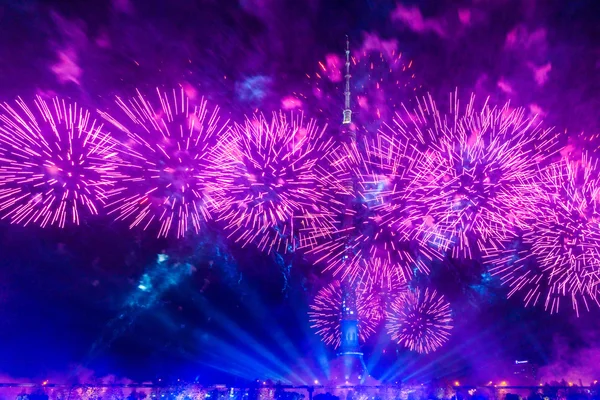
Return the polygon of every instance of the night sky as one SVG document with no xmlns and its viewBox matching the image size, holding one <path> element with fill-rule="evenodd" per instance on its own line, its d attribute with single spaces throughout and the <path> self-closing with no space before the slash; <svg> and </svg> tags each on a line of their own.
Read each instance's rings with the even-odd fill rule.
<svg viewBox="0 0 600 400">
<path fill-rule="evenodd" d="M 0 83 L 2 101 L 54 94 L 70 97 L 92 109 L 108 109 L 114 95 L 130 95 L 134 90 L 187 85 L 222 107 L 224 113 L 234 121 L 255 110 L 267 112 L 285 107 L 285 99 L 299 98 L 306 111 L 336 127 L 341 116 L 342 93 L 337 104 L 329 102 L 325 108 L 311 97 L 312 76 L 326 57 L 342 56 L 347 34 L 354 49 L 396 50 L 412 63 L 413 76 L 399 101 L 409 103 L 414 96 L 429 93 L 442 104 L 455 89 L 465 98 L 471 93 L 501 105 L 508 100 L 544 117 L 545 125 L 567 134 L 564 145 L 596 153 L 600 128 L 600 3 L 593 0 L 474 0 L 456 1 L 218 0 L 4 1 L 0 4 Z M 152 233 L 133 230 L 104 216 L 64 229 L 14 226 L 0 221 L 0 375 L 4 379 L 39 379 L 52 376 L 65 380 L 86 370 L 139 380 L 186 378 L 212 382 L 287 377 L 302 364 L 321 376 L 319 360 L 333 354 L 309 328 L 307 310 L 311 297 L 330 278 L 306 259 L 295 260 L 287 289 L 276 257 L 230 243 L 214 225 L 185 240 L 157 239 Z M 476 383 L 505 378 L 507 367 L 517 359 L 528 359 L 540 365 L 547 380 L 561 375 L 591 377 L 600 362 L 600 312 L 597 308 L 576 318 L 567 305 L 558 315 L 550 315 L 541 308 L 524 308 L 521 298 L 506 299 L 506 290 L 476 261 L 445 260 L 436 264 L 427 280 L 450 300 L 456 318 L 452 339 L 440 351 L 424 357 L 394 347 L 382 332 L 365 343 L 365 354 L 374 376 L 462 379 Z M 178 275 L 176 282 L 165 286 L 157 298 L 140 296 L 138 287 L 145 273 Z M 156 257 L 162 251 L 191 263 L 189 271 L 157 271 Z"/>
</svg>

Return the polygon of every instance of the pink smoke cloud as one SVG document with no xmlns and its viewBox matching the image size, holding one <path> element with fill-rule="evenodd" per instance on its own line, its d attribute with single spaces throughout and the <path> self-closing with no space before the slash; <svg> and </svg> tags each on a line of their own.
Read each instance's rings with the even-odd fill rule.
<svg viewBox="0 0 600 400">
<path fill-rule="evenodd" d="M 303 104 L 301 100 L 295 97 L 291 96 L 285 96 L 281 101 L 281 105 L 283 109 L 288 110 L 296 109 L 297 108 L 301 108 Z"/>
<path fill-rule="evenodd" d="M 398 41 L 395 39 L 386 40 L 380 38 L 377 34 L 373 33 L 365 33 L 362 45 L 360 51 L 362 53 L 368 53 L 372 51 L 380 52 L 384 54 L 388 59 L 392 57 L 397 52 L 398 46 Z"/>
<path fill-rule="evenodd" d="M 576 148 L 574 144 L 570 143 L 571 144 L 567 144 L 564 148 L 560 150 L 559 155 L 560 153 L 561 158 L 569 158 L 571 155 L 572 154 L 576 152 Z"/>
<path fill-rule="evenodd" d="M 72 82 L 78 85 L 80 84 L 80 78 L 82 74 L 82 71 L 77 62 L 78 60 L 77 54 L 74 49 L 70 48 L 58 51 L 57 56 L 59 61 L 50 67 L 51 71 L 56 75 L 58 82 L 63 83 Z"/>
<path fill-rule="evenodd" d="M 367 97 L 365 96 L 358 96 L 358 104 L 361 109 L 368 109 L 369 106 Z"/>
<path fill-rule="evenodd" d="M 530 105 L 529 103 L 529 109 L 531 114 L 537 116 L 541 117 L 545 117 L 547 114 L 539 105 L 535 103 L 531 103 Z"/>
<path fill-rule="evenodd" d="M 403 23 L 411 30 L 418 33 L 423 33 L 432 32 L 441 37 L 445 37 L 446 34 L 440 22 L 436 19 L 423 17 L 420 10 L 415 6 L 408 7 L 398 4 L 398 5 L 391 15 L 392 21 L 399 21 Z"/>
<path fill-rule="evenodd" d="M 540 86 L 542 86 L 548 81 L 550 72 L 551 72 L 552 66 L 550 62 L 549 62 L 539 67 L 532 63 L 528 63 L 528 67 L 532 70 L 536 83 Z"/>
<path fill-rule="evenodd" d="M 196 88 L 191 84 L 189 82 L 185 82 L 181 85 L 184 91 L 184 92 L 190 99 L 195 100 L 198 96 L 198 92 Z"/>
<path fill-rule="evenodd" d="M 80 86 L 82 70 L 78 63 L 79 55 L 85 52 L 88 45 L 88 41 L 85 22 L 78 20 L 71 20 L 64 17 L 56 12 L 51 12 L 51 16 L 56 28 L 60 34 L 60 38 L 57 42 L 53 43 L 54 50 L 55 48 L 57 61 L 49 67 L 60 83 L 65 83 L 72 82 Z"/>
<path fill-rule="evenodd" d="M 471 23 L 471 11 L 468 9 L 459 9 L 458 12 L 459 21 L 464 25 L 470 25 Z"/>
<path fill-rule="evenodd" d="M 514 92 L 512 86 L 503 78 L 501 78 L 497 83 L 498 88 L 504 92 L 508 94 L 513 94 Z"/>
<path fill-rule="evenodd" d="M 327 54 L 325 57 L 325 67 L 323 71 L 328 78 L 333 82 L 341 82 L 343 78 L 342 75 L 342 66 L 344 62 L 340 56 L 336 54 Z"/>
<path fill-rule="evenodd" d="M 546 31 L 544 28 L 540 28 L 530 33 L 525 26 L 519 25 L 509 32 L 506 37 L 505 46 L 508 49 L 519 49 L 528 50 L 536 48 L 542 50 L 544 50 L 546 46 Z"/>
</svg>

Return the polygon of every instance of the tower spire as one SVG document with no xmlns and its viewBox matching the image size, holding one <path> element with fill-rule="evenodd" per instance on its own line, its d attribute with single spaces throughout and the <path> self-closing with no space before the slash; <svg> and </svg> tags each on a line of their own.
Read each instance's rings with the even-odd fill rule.
<svg viewBox="0 0 600 400">
<path fill-rule="evenodd" d="M 345 87 L 344 96 L 345 98 L 343 116 L 343 124 L 345 125 L 351 123 L 351 118 L 352 112 L 350 108 L 350 77 L 351 79 L 350 70 L 350 50 L 349 39 L 346 34 L 346 58 L 345 67 L 346 71 L 345 78 Z"/>
</svg>

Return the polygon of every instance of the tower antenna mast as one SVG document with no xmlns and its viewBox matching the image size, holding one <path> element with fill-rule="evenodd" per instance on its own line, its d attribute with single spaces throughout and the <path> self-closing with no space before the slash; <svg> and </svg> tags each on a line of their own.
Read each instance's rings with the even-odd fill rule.
<svg viewBox="0 0 600 400">
<path fill-rule="evenodd" d="M 345 98 L 343 116 L 343 124 L 346 125 L 351 123 L 352 112 L 350 108 L 350 80 L 351 76 L 350 71 L 350 48 L 349 39 L 346 35 L 346 48 L 345 55 L 346 53 L 345 72 L 345 87 L 344 96 Z"/>
</svg>

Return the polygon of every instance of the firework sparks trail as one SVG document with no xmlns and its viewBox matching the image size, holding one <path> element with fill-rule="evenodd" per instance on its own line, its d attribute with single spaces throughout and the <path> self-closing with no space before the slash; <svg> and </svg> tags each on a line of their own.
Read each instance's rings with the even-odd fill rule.
<svg viewBox="0 0 600 400">
<path fill-rule="evenodd" d="M 387 316 L 386 329 L 394 341 L 413 351 L 426 354 L 435 351 L 448 341 L 452 327 L 452 321 L 450 305 L 443 296 L 434 291 L 427 289 L 423 291 L 416 289 L 396 298 L 392 303 Z"/>
<path fill-rule="evenodd" d="M 523 292 L 526 306 L 535 306 L 540 300 L 544 300 L 544 308 L 552 313 L 558 313 L 561 299 L 570 299 L 574 310 L 579 316 L 580 303 L 588 310 L 591 302 L 600 305 L 598 286 L 600 279 L 600 186 L 597 161 L 584 156 L 576 160 L 564 158 L 543 168 L 540 172 L 540 182 L 536 184 L 538 192 L 537 199 L 539 212 L 535 220 L 522 236 L 522 245 L 500 250 L 490 256 L 493 263 L 491 273 L 500 277 L 503 283 L 510 287 L 509 297 Z"/>
<path fill-rule="evenodd" d="M 361 129 L 373 131 L 379 127 L 381 122 L 391 118 L 400 104 L 401 99 L 414 95 L 416 88 L 413 69 L 413 63 L 396 50 L 386 53 L 375 51 L 361 51 L 354 53 L 350 59 L 353 79 L 354 84 L 351 91 L 353 95 L 352 102 L 358 106 L 353 116 L 355 124 Z M 335 104 L 339 104 L 339 96 L 343 91 L 344 63 L 343 59 L 334 55 L 328 55 L 325 60 L 318 63 L 317 71 L 311 75 L 307 74 L 311 88 L 311 96 L 300 95 L 302 101 L 307 101 L 312 108 L 326 120 L 336 120 L 339 116 L 341 111 L 339 107 L 331 107 Z"/>
<path fill-rule="evenodd" d="M 506 238 L 514 235 L 515 229 L 526 226 L 532 214 L 533 202 L 529 192 L 539 164 L 556 151 L 556 136 L 548 129 L 544 130 L 537 118 L 526 118 L 524 109 L 511 109 L 509 104 L 496 108 L 489 106 L 486 101 L 480 109 L 476 109 L 474 95 L 462 111 L 456 94 L 450 97 L 450 113 L 442 116 L 432 98 L 421 101 L 417 110 L 411 114 L 406 109 L 403 115 L 398 114 L 394 122 L 397 133 L 408 140 L 411 146 L 422 149 L 424 156 L 417 160 L 417 170 L 423 172 L 413 180 L 413 185 L 425 189 L 421 201 L 429 207 L 430 224 L 421 233 L 422 240 L 435 243 L 442 248 L 451 249 L 453 257 L 474 258 L 478 253 L 483 254 L 501 247 Z M 425 174 L 433 166 L 437 166 L 432 174 Z"/>
<path fill-rule="evenodd" d="M 337 204 L 333 191 L 328 185 L 331 180 L 324 164 L 325 156 L 335 149 L 332 139 L 324 139 L 324 129 L 320 129 L 313 120 L 306 122 L 301 114 L 288 116 L 274 113 L 270 121 L 260 114 L 246 119 L 245 123 L 234 127 L 226 139 L 218 146 L 219 164 L 223 172 L 220 184 L 226 193 L 220 205 L 219 220 L 225 222 L 228 235 L 244 246 L 253 243 L 262 251 L 293 252 L 307 240 L 313 240 L 302 233 L 306 231 L 319 231 L 330 224 L 332 218 L 330 214 L 331 206 Z"/>
<path fill-rule="evenodd" d="M 122 114 L 118 117 L 102 112 L 102 116 L 120 130 L 124 135 L 119 151 L 118 186 L 107 192 L 109 215 L 115 215 L 117 220 L 128 220 L 131 228 L 138 226 L 148 229 L 152 224 L 159 224 L 158 237 L 166 237 L 173 231 L 180 238 L 192 227 L 196 233 L 200 231 L 203 222 L 209 220 L 219 198 L 219 188 L 215 183 L 219 173 L 212 147 L 225 130 L 228 122 L 220 123 L 218 106 L 210 111 L 204 98 L 197 105 L 193 105 L 183 89 L 174 91 L 170 94 L 157 90 L 157 103 L 152 102 L 138 91 L 137 97 L 126 100 L 117 97 L 116 102 Z"/>
<path fill-rule="evenodd" d="M 319 290 L 310 306 L 309 317 L 311 325 L 322 338 L 325 343 L 337 348 L 341 345 L 340 329 L 342 314 L 343 293 L 341 281 L 335 281 Z M 373 293 L 363 290 L 358 289 L 355 291 L 356 297 L 356 304 L 358 315 L 358 328 L 360 339 L 363 343 L 375 332 L 377 327 L 384 317 L 384 312 L 379 303 L 377 297 Z"/>
<path fill-rule="evenodd" d="M 403 274 L 403 268 L 388 262 L 379 258 L 367 260 L 365 259 L 360 259 L 360 274 L 357 279 L 359 289 L 367 293 L 371 293 L 379 303 L 377 310 L 387 310 L 392 302 L 393 299 L 400 296 L 408 290 L 408 285 Z"/>
<path fill-rule="evenodd" d="M 102 126 L 93 119 L 88 111 L 75 104 L 54 97 L 50 103 L 38 96 L 34 101 L 34 107 L 30 107 L 21 98 L 17 99 L 15 105 L 4 103 L 0 105 L 0 211 L 2 218 L 16 224 L 36 224 L 43 227 L 53 225 L 63 228 L 68 224 L 79 224 L 85 214 L 96 215 L 105 198 L 104 192 L 109 188 L 114 171 L 113 160 L 115 156 L 114 143 L 103 131 Z"/>
<path fill-rule="evenodd" d="M 330 230 L 323 229 L 315 234 L 308 253 L 317 257 L 316 262 L 325 262 L 325 269 L 342 278 L 355 283 L 367 279 L 369 274 L 394 276 L 399 282 L 408 282 L 417 271 L 427 274 L 431 260 L 443 258 L 441 253 L 428 243 L 415 240 L 418 234 L 427 223 L 428 210 L 420 201 L 426 188 L 413 185 L 421 175 L 434 173 L 437 166 L 419 160 L 423 155 L 417 149 L 409 148 L 404 140 L 400 140 L 395 136 L 388 136 L 383 132 L 374 140 L 362 139 L 361 141 L 343 145 L 338 152 L 331 153 L 329 165 L 335 180 L 330 186 L 338 190 L 338 196 L 356 200 L 353 207 L 346 208 L 346 215 L 337 224 L 329 225 Z M 383 271 L 373 271 L 373 267 L 383 268 Z M 353 221 L 348 223 L 344 218 Z"/>
<path fill-rule="evenodd" d="M 369 260 L 361 260 L 361 267 L 360 275 L 356 281 L 360 283 L 360 287 L 369 292 L 381 293 L 387 296 L 406 290 L 407 281 L 402 273 L 402 268 L 399 267 L 379 258 Z"/>
</svg>

